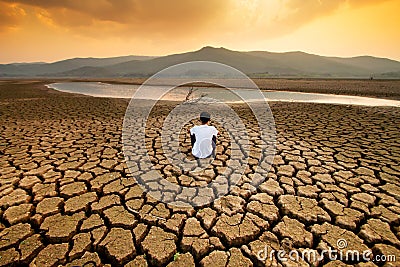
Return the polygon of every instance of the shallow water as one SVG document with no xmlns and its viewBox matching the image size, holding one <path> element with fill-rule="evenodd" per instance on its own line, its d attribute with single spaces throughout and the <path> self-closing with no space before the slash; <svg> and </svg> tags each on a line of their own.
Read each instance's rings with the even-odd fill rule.
<svg viewBox="0 0 400 267">
<path fill-rule="evenodd" d="M 314 103 L 340 104 L 349 105 L 378 106 L 389 106 L 400 107 L 400 101 L 384 99 L 355 96 L 310 93 L 276 91 L 264 91 L 263 94 L 267 101 L 295 102 Z M 110 84 L 98 82 L 66 82 L 64 83 L 55 83 L 48 85 L 48 87 L 63 92 L 83 94 L 98 97 L 125 98 L 131 98 L 140 86 L 135 85 Z M 250 89 L 236 89 L 228 90 L 223 88 L 213 87 L 196 87 L 195 91 L 190 98 L 196 98 L 202 96 L 207 96 L 207 98 L 213 98 L 223 102 L 242 102 L 243 100 L 235 94 L 238 93 L 245 97 L 245 101 L 264 101 L 259 95 L 255 94 L 255 91 Z M 165 87 L 153 86 L 144 86 L 142 91 L 134 96 L 139 99 L 147 99 L 158 100 L 152 95 L 158 95 L 165 90 Z M 181 101 L 185 99 L 189 91 L 189 87 L 179 87 L 170 91 L 162 97 L 162 100 L 168 100 Z"/>
</svg>

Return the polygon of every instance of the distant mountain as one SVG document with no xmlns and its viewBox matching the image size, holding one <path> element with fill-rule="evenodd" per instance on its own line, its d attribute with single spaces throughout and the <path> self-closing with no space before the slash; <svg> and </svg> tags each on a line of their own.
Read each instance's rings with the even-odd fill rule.
<svg viewBox="0 0 400 267">
<path fill-rule="evenodd" d="M 351 66 L 364 69 L 371 72 L 372 73 L 381 73 L 390 72 L 394 70 L 400 70 L 398 69 L 399 65 L 399 62 L 397 61 L 385 58 L 378 58 L 370 56 L 358 56 L 360 57 L 344 58 L 340 58 L 338 57 L 334 58 L 330 58 L 331 60 Z"/>
<path fill-rule="evenodd" d="M 48 74 L 46 75 L 53 77 L 74 77 L 78 78 L 95 77 L 99 78 L 104 77 L 112 77 L 115 75 L 114 74 L 106 69 L 107 68 L 98 67 L 84 66 L 86 67 L 82 67 L 75 69 L 74 69 L 60 73 L 56 73 Z"/>
<path fill-rule="evenodd" d="M 262 57 L 262 58 L 275 60 L 287 66 L 290 66 L 298 71 L 297 75 L 298 74 L 308 76 L 347 76 L 368 75 L 371 73 L 361 67 L 355 66 L 338 61 L 334 60 L 330 58 L 317 55 L 309 54 L 302 52 L 270 53 L 272 52 L 248 52 L 248 54 L 255 56 Z"/>
<path fill-rule="evenodd" d="M 54 74 L 58 74 L 54 76 L 62 76 L 61 73 L 65 72 L 67 73 L 79 68 L 86 67 L 102 67 L 116 64 L 129 61 L 136 60 L 149 60 L 155 57 L 141 56 L 120 56 L 122 57 L 100 58 L 76 58 L 64 60 L 52 63 L 22 63 L 4 64 L 0 65 L 0 76 L 51 76 Z"/>
<path fill-rule="evenodd" d="M 232 66 L 253 77 L 322 77 L 345 78 L 369 78 L 370 76 L 384 78 L 400 78 L 400 62 L 393 60 L 368 56 L 364 56 L 348 58 L 332 57 L 327 57 L 300 52 L 275 53 L 263 51 L 241 52 L 229 50 L 224 48 L 205 47 L 197 51 L 177 54 L 160 57 L 151 57 L 131 56 L 108 58 L 75 58 L 52 63 L 12 64 L 0 65 L 0 77 L 39 77 L 104 77 L 147 77 L 167 67 L 177 64 L 192 61 L 214 61 Z"/>
<path fill-rule="evenodd" d="M 398 72 L 389 72 L 383 73 L 378 76 L 378 78 L 389 78 L 394 79 L 392 78 L 398 79 L 400 76 L 400 71 L 396 71 Z"/>
<path fill-rule="evenodd" d="M 246 53 L 228 50 L 224 48 L 218 48 L 206 47 L 197 51 L 161 57 L 146 61 L 139 62 L 137 61 L 131 61 L 118 64 L 109 67 L 110 70 L 121 75 L 136 76 L 148 76 L 172 65 L 192 61 L 212 61 L 222 63 L 238 69 L 247 74 L 259 72 L 286 73 L 296 74 L 296 70 L 291 68 L 290 66 L 282 65 L 279 61 L 271 60 L 267 60 L 263 58 L 246 54 Z"/>
</svg>

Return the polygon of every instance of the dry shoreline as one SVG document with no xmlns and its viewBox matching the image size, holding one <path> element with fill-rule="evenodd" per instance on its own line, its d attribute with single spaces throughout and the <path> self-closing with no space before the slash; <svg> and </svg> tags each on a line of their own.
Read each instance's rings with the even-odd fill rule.
<svg viewBox="0 0 400 267">
<path fill-rule="evenodd" d="M 348 79 L 265 79 L 253 78 L 255 79 L 252 79 L 261 90 L 297 92 L 314 93 L 333 94 L 372 97 L 396 100 L 400 100 L 400 80 L 370 80 Z M 124 79 L 120 78 L 116 79 L 74 79 L 65 78 L 61 79 L 37 79 L 36 81 L 46 84 L 57 82 L 102 82 L 114 84 L 129 84 L 140 85 L 147 80 L 143 78 L 129 79 Z M 0 83 L 5 82 L 21 81 L 17 79 L 0 79 Z M 193 86 L 197 87 L 210 86 L 208 84 L 194 83 Z M 28 82 L 33 80 L 31 79 L 21 80 Z"/>
<path fill-rule="evenodd" d="M 257 252 L 267 246 L 274 249 L 297 250 L 307 248 L 319 251 L 325 247 L 337 248 L 338 239 L 346 239 L 349 250 L 373 250 L 374 254 L 397 255 L 397 261 L 392 266 L 400 265 L 400 109 L 392 107 L 370 107 L 301 103 L 271 103 L 277 134 L 277 151 L 272 168 L 265 174 L 266 180 L 254 192 L 246 182 L 257 163 L 252 161 L 243 182 L 238 184 L 224 200 L 202 208 L 180 209 L 166 206 L 143 195 L 126 167 L 122 153 L 121 134 L 123 117 L 129 101 L 122 99 L 111 99 L 69 94 L 46 88 L 45 84 L 56 81 L 2 81 L 0 88 L 0 266 L 14 265 L 51 266 L 58 265 L 73 266 L 92 262 L 117 266 L 195 266 L 260 266 L 267 264 L 257 259 Z M 172 171 L 165 162 L 159 150 L 155 147 L 152 160 L 164 174 L 181 182 L 191 182 L 183 174 Z M 157 125 L 172 107 L 165 105 L 156 110 L 150 123 L 156 131 L 149 137 L 152 144 L 158 143 Z M 376 96 L 398 98 L 397 83 L 381 91 L 375 87 L 365 89 Z M 342 261 L 330 261 L 325 257 L 317 266 L 345 266 Z M 238 110 L 246 123 L 251 123 L 252 117 L 245 109 Z M 217 172 L 225 160 L 220 154 L 212 171 Z M 297 263 L 281 261 L 275 257 L 269 263 L 284 266 Z M 372 262 L 355 266 L 381 266 Z M 224 151 L 226 144 L 220 139 L 219 147 Z M 186 139 L 182 150 L 187 150 L 188 143 Z"/>
</svg>

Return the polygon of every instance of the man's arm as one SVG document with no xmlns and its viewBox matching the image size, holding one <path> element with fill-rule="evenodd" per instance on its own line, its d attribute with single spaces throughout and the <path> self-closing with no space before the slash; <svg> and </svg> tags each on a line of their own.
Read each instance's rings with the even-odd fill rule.
<svg viewBox="0 0 400 267">
<path fill-rule="evenodd" d="M 216 140 L 217 136 L 219 133 L 219 132 L 214 126 L 214 133 L 212 139 L 212 140 L 214 143 L 215 144 L 216 144 Z"/>
<path fill-rule="evenodd" d="M 191 139 L 191 144 L 193 147 L 196 140 L 195 134 L 192 134 L 190 135 Z"/>
</svg>

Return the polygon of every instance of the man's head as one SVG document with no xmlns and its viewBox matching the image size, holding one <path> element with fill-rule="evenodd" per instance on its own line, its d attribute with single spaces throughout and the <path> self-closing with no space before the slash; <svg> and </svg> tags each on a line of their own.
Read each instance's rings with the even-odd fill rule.
<svg viewBox="0 0 400 267">
<path fill-rule="evenodd" d="M 206 124 L 210 121 L 211 115 L 207 112 L 202 112 L 200 115 L 200 121 L 203 123 L 201 124 Z"/>
</svg>

